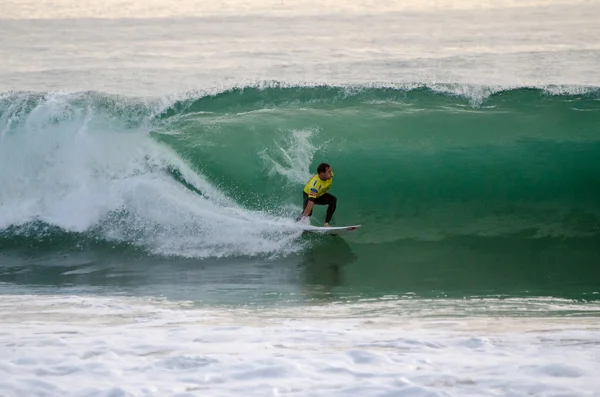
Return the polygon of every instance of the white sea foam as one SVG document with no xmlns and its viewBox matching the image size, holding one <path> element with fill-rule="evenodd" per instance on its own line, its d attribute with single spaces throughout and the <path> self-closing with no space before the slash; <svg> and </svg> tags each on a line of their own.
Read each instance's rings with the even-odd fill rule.
<svg viewBox="0 0 600 397">
<path fill-rule="evenodd" d="M 116 121 L 100 107 L 89 106 L 76 95 L 54 93 L 38 98 L 25 94 L 20 102 L 13 96 L 5 101 L 13 107 L 3 111 L 2 120 L 6 127 L 1 136 L 0 155 L 0 229 L 42 222 L 70 232 L 84 233 L 89 232 L 100 233 L 102 238 L 136 244 L 158 254 L 194 257 L 273 254 L 299 250 L 297 239 L 299 228 L 292 219 L 274 217 L 264 213 L 248 211 L 236 204 L 173 151 L 151 139 L 141 117 L 133 127 L 125 125 L 128 117 Z M 203 194 L 194 193 L 175 180 L 169 172 L 174 168 L 185 181 Z"/>
<path fill-rule="evenodd" d="M 0 302 L 0 315 L 3 325 L 0 335 L 0 394 L 4 396 L 170 396 L 225 395 L 276 396 L 289 394 L 315 396 L 380 395 L 409 396 L 527 396 L 597 396 L 600 385 L 597 375 L 600 371 L 600 329 L 595 318 L 571 317 L 449 316 L 446 309 L 456 302 L 436 308 L 435 302 L 404 302 L 414 309 L 420 304 L 420 311 L 404 310 L 402 301 L 392 300 L 349 304 L 260 308 L 198 308 L 173 302 L 131 298 L 97 298 L 78 296 L 14 296 L 4 296 Z"/>
</svg>

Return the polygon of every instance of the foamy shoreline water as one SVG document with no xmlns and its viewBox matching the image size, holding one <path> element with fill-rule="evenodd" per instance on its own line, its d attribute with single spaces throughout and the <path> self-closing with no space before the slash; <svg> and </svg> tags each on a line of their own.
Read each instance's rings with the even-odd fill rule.
<svg viewBox="0 0 600 397">
<path fill-rule="evenodd" d="M 578 317 L 556 316 L 520 317 L 517 311 L 512 316 L 448 315 L 451 301 L 438 305 L 434 302 L 379 301 L 292 307 L 248 308 L 220 307 L 200 308 L 181 303 L 139 298 L 105 298 L 78 296 L 2 296 L 0 318 L 3 324 L 0 334 L 0 396 L 79 396 L 316 395 L 348 395 L 449 396 L 482 395 L 599 396 L 600 350 L 600 328 L 596 317 L 584 317 L 577 307 Z M 568 311 L 569 301 L 552 302 L 547 306 Z M 526 298 L 513 306 L 528 304 Z M 495 303 L 488 300 L 485 304 L 492 307 Z M 402 310 L 403 304 L 413 309 Z"/>
</svg>

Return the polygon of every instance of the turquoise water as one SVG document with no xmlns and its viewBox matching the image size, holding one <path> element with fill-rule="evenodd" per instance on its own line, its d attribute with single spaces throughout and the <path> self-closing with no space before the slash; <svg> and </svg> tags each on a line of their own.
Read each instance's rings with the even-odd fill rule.
<svg viewBox="0 0 600 397">
<path fill-rule="evenodd" d="M 554 93 L 547 89 L 479 90 L 489 95 L 476 97 L 448 93 L 452 86 L 442 87 L 287 86 L 272 84 L 261 87 L 246 87 L 164 103 L 99 93 L 71 94 L 12 93 L 2 97 L 3 142 L 2 201 L 4 208 L 2 251 L 6 261 L 3 281 L 27 285 L 102 287 L 138 293 L 162 286 L 165 296 L 182 296 L 176 285 L 189 284 L 188 298 L 219 303 L 221 291 L 207 284 L 227 285 L 228 303 L 245 301 L 248 289 L 256 302 L 286 300 L 300 288 L 321 296 L 323 286 L 333 298 L 415 294 L 426 297 L 465 296 L 549 296 L 596 299 L 600 236 L 600 95 L 595 87 Z M 364 228 L 343 237 L 306 237 L 294 228 L 293 218 L 301 211 L 301 189 L 319 162 L 329 162 L 337 174 L 332 192 L 340 199 L 333 225 L 362 224 Z M 325 208 L 316 208 L 313 224 L 321 224 Z M 236 276 L 243 266 L 245 277 Z"/>
</svg>

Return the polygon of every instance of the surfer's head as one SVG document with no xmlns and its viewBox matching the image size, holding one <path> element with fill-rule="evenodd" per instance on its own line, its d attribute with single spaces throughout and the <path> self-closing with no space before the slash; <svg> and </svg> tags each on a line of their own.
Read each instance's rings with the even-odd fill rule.
<svg viewBox="0 0 600 397">
<path fill-rule="evenodd" d="M 320 179 L 325 180 L 331 179 L 333 175 L 330 164 L 325 163 L 321 163 L 317 168 L 317 173 Z"/>
</svg>

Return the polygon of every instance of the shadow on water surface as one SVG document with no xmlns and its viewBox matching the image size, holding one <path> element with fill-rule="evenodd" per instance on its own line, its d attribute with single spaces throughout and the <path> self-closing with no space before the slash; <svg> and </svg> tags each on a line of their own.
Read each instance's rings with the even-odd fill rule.
<svg viewBox="0 0 600 397">
<path fill-rule="evenodd" d="M 549 296 L 571 299 L 599 299 L 600 283 L 600 243 L 597 238 L 571 240 L 556 238 L 527 239 L 520 237 L 451 237 L 438 241 L 401 240 L 383 243 L 361 243 L 339 236 L 320 236 L 306 239 L 306 248 L 300 252 L 282 257 L 250 257 L 200 259 L 168 258 L 153 256 L 128 246 L 111 246 L 102 244 L 76 249 L 53 250 L 48 247 L 36 250 L 27 250 L 22 247 L 0 250 L 0 291 L 14 293 L 81 293 L 155 296 L 215 304 L 256 304 L 276 302 L 328 301 L 350 297 L 378 297 L 389 295 L 435 298 L 459 298 L 477 296 Z"/>
<path fill-rule="evenodd" d="M 61 246 L 59 250 L 46 246 L 35 249 L 20 247 L 0 250 L 0 283 L 19 293 L 83 293 L 163 296 L 168 298 L 217 303 L 248 303 L 278 300 L 298 300 L 322 298 L 343 283 L 343 267 L 357 259 L 347 242 L 335 235 L 310 241 L 307 248 L 301 252 L 283 257 L 245 257 L 196 259 L 153 256 L 130 246 L 113 246 L 106 244 L 88 244 L 85 248 Z"/>
</svg>

